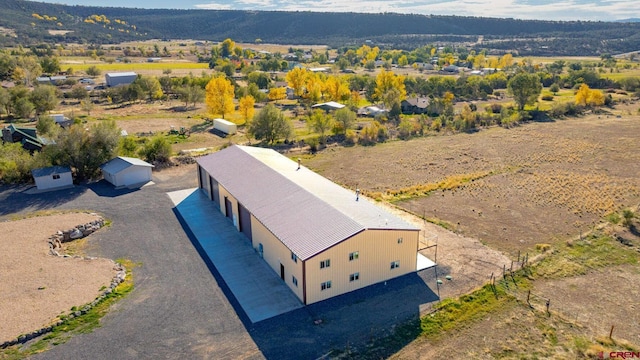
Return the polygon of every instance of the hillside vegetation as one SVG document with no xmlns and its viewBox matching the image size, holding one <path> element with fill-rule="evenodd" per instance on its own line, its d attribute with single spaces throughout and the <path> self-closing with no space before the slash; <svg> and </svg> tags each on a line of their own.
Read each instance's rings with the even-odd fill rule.
<svg viewBox="0 0 640 360">
<path fill-rule="evenodd" d="M 510 52 L 522 55 L 571 55 L 580 56 L 630 52 L 640 49 L 640 23 L 589 22 L 577 21 L 570 22 L 405 14 L 377 14 L 200 10 L 143 9 L 71 6 L 16 0 L 0 0 L 0 35 L 0 45 L 31 44 L 44 41 L 52 42 L 109 43 L 157 38 L 216 40 L 231 38 L 244 42 L 253 42 L 259 39 L 265 43 L 326 44 L 335 47 L 361 44 L 367 40 L 390 47 L 405 48 L 427 43 L 456 44 L 498 52 Z"/>
</svg>

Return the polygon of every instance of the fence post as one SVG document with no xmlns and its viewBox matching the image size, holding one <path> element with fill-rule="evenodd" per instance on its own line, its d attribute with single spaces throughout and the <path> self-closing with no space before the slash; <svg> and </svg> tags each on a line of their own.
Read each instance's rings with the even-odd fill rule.
<svg viewBox="0 0 640 360">
<path fill-rule="evenodd" d="M 527 304 L 528 304 L 531 309 L 532 307 L 532 306 L 530 302 L 530 298 L 531 290 L 528 290 L 527 299 Z"/>
<path fill-rule="evenodd" d="M 612 336 L 614 328 L 614 324 L 613 326 L 612 324 L 609 336 L 609 340 L 610 338 L 612 341 Z"/>
<path fill-rule="evenodd" d="M 550 299 L 547 299 L 546 304 L 546 310 L 548 315 L 550 316 L 550 310 L 549 312 L 550 303 Z"/>
<path fill-rule="evenodd" d="M 506 266 L 507 265 L 503 264 L 503 280 L 506 279 Z"/>
<path fill-rule="evenodd" d="M 518 264 L 520 261 L 520 257 L 521 253 L 519 249 L 518 251 L 518 256 L 517 260 Z"/>
</svg>

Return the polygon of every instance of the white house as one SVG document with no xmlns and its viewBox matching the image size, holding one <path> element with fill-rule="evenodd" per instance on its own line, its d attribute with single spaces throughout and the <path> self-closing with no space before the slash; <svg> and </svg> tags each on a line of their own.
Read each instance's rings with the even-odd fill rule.
<svg viewBox="0 0 640 360">
<path fill-rule="evenodd" d="M 102 165 L 101 168 L 104 179 L 106 180 L 118 188 L 147 183 L 147 182 L 151 181 L 153 165 L 146 162 L 140 159 L 127 157 L 117 157 Z"/>
<path fill-rule="evenodd" d="M 49 190 L 62 188 L 72 186 L 73 182 L 72 173 L 70 167 L 58 166 L 54 166 L 50 167 L 42 168 L 32 170 L 32 175 L 38 190 Z"/>
</svg>

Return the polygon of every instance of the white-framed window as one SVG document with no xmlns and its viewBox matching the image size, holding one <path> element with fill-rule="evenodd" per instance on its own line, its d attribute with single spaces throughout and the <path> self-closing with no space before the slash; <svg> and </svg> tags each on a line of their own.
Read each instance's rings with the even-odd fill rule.
<svg viewBox="0 0 640 360">
<path fill-rule="evenodd" d="M 398 244 L 402 244 L 403 242 L 403 238 L 401 237 L 399 238 L 398 238 L 397 242 Z"/>
<path fill-rule="evenodd" d="M 398 268 L 400 266 L 400 262 L 398 261 L 395 261 L 391 262 L 390 268 L 393 269 Z"/>
<path fill-rule="evenodd" d="M 298 259 L 297 256 L 297 255 L 292 252 L 291 251 L 291 256 L 292 262 L 293 260 L 296 264 Z"/>
<path fill-rule="evenodd" d="M 323 269 L 321 268 L 326 268 L 330 267 L 330 259 L 327 259 L 320 262 L 320 268 Z"/>
<path fill-rule="evenodd" d="M 60 179 L 60 175 L 59 174 L 55 174 L 52 176 L 54 180 Z"/>
<path fill-rule="evenodd" d="M 353 252 L 349 254 L 349 261 L 351 261 L 355 260 L 359 258 L 359 252 L 357 251 L 355 252 Z"/>
<path fill-rule="evenodd" d="M 350 275 L 350 282 L 356 281 L 359 280 L 359 272 L 357 272 L 355 273 Z"/>
<path fill-rule="evenodd" d="M 323 291 L 327 289 L 330 289 L 331 287 L 331 281 L 328 281 L 321 283 L 321 291 Z"/>
<path fill-rule="evenodd" d="M 298 286 L 298 281 L 296 277 L 294 276 L 292 276 L 292 282 L 297 288 Z"/>
</svg>

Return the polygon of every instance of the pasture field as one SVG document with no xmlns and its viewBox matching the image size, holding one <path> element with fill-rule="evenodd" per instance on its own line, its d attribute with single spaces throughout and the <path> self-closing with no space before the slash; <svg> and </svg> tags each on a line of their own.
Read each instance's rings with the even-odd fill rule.
<svg viewBox="0 0 640 360">
<path fill-rule="evenodd" d="M 591 115 L 546 123 L 530 123 L 512 129 L 492 128 L 476 133 L 429 137 L 406 141 L 394 141 L 372 147 L 335 148 L 304 159 L 306 165 L 337 182 L 354 189 L 358 187 L 371 197 L 387 200 L 418 215 L 446 224 L 463 234 L 477 238 L 494 248 L 512 253 L 529 250 L 539 243 L 555 243 L 589 230 L 598 224 L 605 215 L 640 202 L 640 161 L 635 134 L 640 133 L 640 116 L 634 115 L 617 117 L 612 115 Z"/>
</svg>

